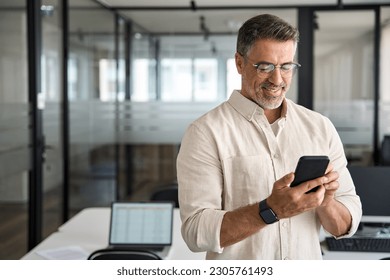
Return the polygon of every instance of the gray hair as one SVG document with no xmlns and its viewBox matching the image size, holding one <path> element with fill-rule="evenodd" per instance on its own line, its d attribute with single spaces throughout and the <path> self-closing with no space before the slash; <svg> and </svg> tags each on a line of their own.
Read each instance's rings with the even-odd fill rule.
<svg viewBox="0 0 390 280">
<path fill-rule="evenodd" d="M 282 19 L 276 16 L 268 14 L 263 14 L 256 16 L 249 19 L 242 25 L 238 32 L 236 51 L 245 57 L 252 46 L 257 40 L 262 39 L 269 39 L 276 40 L 282 42 L 293 40 L 297 44 L 299 41 L 299 31 L 293 26 Z"/>
</svg>

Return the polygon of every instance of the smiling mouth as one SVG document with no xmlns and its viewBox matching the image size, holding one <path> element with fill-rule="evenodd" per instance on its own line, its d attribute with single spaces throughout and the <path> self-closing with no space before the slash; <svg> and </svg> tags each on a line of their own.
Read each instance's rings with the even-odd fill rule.
<svg viewBox="0 0 390 280">
<path fill-rule="evenodd" d="M 282 86 L 276 87 L 262 86 L 261 89 L 266 91 L 270 93 L 275 93 L 281 91 L 284 87 Z"/>
<path fill-rule="evenodd" d="M 265 90 L 269 92 L 276 92 L 285 88 L 285 85 L 281 84 L 283 85 L 276 86 L 268 83 L 265 83 L 261 85 L 261 89 Z"/>
<path fill-rule="evenodd" d="M 271 92 L 276 92 L 282 89 L 282 87 L 278 87 L 274 88 L 264 87 L 263 89 L 268 91 Z"/>
</svg>

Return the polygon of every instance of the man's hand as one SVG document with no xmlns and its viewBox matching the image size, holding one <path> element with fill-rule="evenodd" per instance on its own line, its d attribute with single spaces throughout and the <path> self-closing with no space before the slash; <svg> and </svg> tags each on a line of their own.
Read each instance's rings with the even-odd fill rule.
<svg viewBox="0 0 390 280">
<path fill-rule="evenodd" d="M 267 202 L 280 219 L 283 218 L 288 218 L 315 208 L 323 204 L 325 205 L 333 198 L 334 194 L 338 187 L 337 181 L 338 176 L 337 172 L 332 172 L 333 168 L 329 165 L 326 175 L 303 183 L 295 187 L 289 187 L 294 178 L 294 173 L 290 173 L 275 182 L 273 188 L 271 195 L 268 197 Z M 310 190 L 318 186 L 320 186 L 316 192 L 306 193 Z"/>
</svg>

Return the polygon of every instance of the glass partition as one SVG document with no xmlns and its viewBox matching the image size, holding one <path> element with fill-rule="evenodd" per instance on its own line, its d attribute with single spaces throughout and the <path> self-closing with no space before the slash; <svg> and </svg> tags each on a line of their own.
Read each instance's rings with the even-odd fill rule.
<svg viewBox="0 0 390 280">
<path fill-rule="evenodd" d="M 131 47 L 131 52 L 130 56 L 131 60 L 131 68 L 130 72 L 131 78 L 130 82 L 131 84 L 131 101 L 140 101 L 147 102 L 147 101 L 159 99 L 157 91 L 157 71 L 158 73 L 157 64 L 158 55 L 157 50 L 159 47 L 159 42 L 156 38 L 145 32 L 135 24 L 133 24 L 129 35 Z"/>
<path fill-rule="evenodd" d="M 43 238 L 55 231 L 62 223 L 62 213 L 63 167 L 63 157 L 62 128 L 63 124 L 62 117 L 62 87 L 63 83 L 62 78 L 62 26 L 61 22 L 62 14 L 62 0 L 46 0 L 42 2 L 42 60 L 41 74 L 42 80 L 41 84 L 46 106 L 43 110 L 43 130 L 45 137 L 45 151 L 43 171 L 43 192 L 44 196 L 43 201 Z"/>
<path fill-rule="evenodd" d="M 315 44 L 314 55 L 315 70 L 314 93 L 314 109 L 329 117 L 334 124 L 344 145 L 346 154 L 351 164 L 372 164 L 373 142 L 374 102 L 373 64 L 374 58 L 374 11 L 317 11 L 315 14 L 318 27 L 315 31 Z"/>
<path fill-rule="evenodd" d="M 116 175 L 115 144 L 115 130 L 116 74 L 115 51 L 115 17 L 114 13 L 91 1 L 88 8 L 78 7 L 78 1 L 70 1 L 69 18 L 69 60 L 68 64 L 69 78 L 68 84 L 70 138 L 69 180 L 70 184 L 69 197 L 71 215 L 86 207 L 97 206 L 109 206 L 116 197 L 115 181 Z"/>
<path fill-rule="evenodd" d="M 19 259 L 27 252 L 28 216 L 28 196 L 29 178 L 28 173 L 30 169 L 30 138 L 28 92 L 27 51 L 26 17 L 26 1 L 22 0 L 0 1 L 0 121 L 0 247 L 0 259 Z"/>
</svg>

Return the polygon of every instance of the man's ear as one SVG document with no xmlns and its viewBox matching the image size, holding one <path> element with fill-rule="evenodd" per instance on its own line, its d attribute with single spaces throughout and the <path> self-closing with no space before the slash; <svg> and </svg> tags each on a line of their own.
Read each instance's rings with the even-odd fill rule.
<svg viewBox="0 0 390 280">
<path fill-rule="evenodd" d="M 240 54 L 236 52 L 235 55 L 235 61 L 237 70 L 239 74 L 243 74 L 242 73 L 244 66 L 244 59 Z"/>
</svg>

